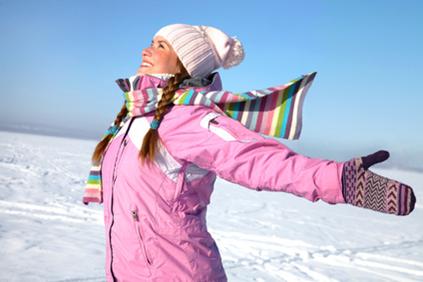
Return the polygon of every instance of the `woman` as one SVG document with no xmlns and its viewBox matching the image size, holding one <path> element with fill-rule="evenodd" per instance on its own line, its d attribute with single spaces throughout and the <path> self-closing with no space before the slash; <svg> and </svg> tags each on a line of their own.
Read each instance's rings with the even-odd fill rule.
<svg viewBox="0 0 423 282">
<path fill-rule="evenodd" d="M 331 204 L 346 203 L 391 214 L 406 215 L 414 209 L 415 199 L 413 191 L 409 186 L 375 174 L 367 169 L 372 165 L 388 158 L 388 152 L 380 151 L 365 157 L 342 162 L 310 158 L 296 153 L 274 139 L 265 138 L 227 115 L 218 107 L 211 107 L 200 98 L 203 94 L 222 89 L 219 73 L 213 71 L 221 67 L 228 68 L 238 64 L 244 59 L 244 51 L 240 41 L 213 27 L 174 24 L 163 27 L 156 33 L 150 46 L 142 51 L 142 63 L 136 75 L 128 79 L 116 80 L 125 94 L 125 104 L 104 138 L 97 146 L 93 155 L 93 166 L 83 202 L 104 202 L 104 216 L 106 236 L 106 275 L 108 281 L 227 281 L 218 249 L 206 226 L 206 213 L 216 176 L 258 191 L 264 190 L 289 192 L 314 202 L 320 199 Z M 175 98 L 181 89 L 191 98 L 189 104 L 178 104 Z"/>
</svg>

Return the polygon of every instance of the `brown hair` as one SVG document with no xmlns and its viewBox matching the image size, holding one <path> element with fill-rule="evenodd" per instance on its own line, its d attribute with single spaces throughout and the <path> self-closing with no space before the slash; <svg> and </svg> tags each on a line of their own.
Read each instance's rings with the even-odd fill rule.
<svg viewBox="0 0 423 282">
<path fill-rule="evenodd" d="M 155 111 L 154 118 L 160 122 L 166 113 L 171 104 L 170 102 L 179 86 L 184 79 L 190 78 L 190 76 L 178 57 L 177 63 L 182 71 L 169 78 L 166 85 L 163 89 L 163 93 Z M 159 138 L 158 130 L 150 128 L 144 137 L 139 155 L 139 157 L 142 163 L 146 160 L 152 161 L 154 158 L 156 146 Z M 92 164 L 98 165 L 100 162 L 107 145 L 113 136 L 112 134 L 108 134 L 98 143 L 92 156 Z M 128 112 L 125 103 L 124 103 L 114 122 L 114 125 L 118 126 L 122 121 Z"/>
</svg>

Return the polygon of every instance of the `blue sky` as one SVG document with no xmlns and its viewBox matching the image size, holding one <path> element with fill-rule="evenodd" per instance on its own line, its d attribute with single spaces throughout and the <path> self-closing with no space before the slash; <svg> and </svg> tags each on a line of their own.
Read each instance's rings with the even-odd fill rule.
<svg viewBox="0 0 423 282">
<path fill-rule="evenodd" d="M 300 140 L 283 142 L 294 149 L 317 157 L 343 159 L 357 155 L 367 154 L 381 148 L 390 150 L 392 159 L 412 167 L 422 167 L 423 152 L 422 145 L 423 99 L 419 83 L 423 64 L 423 19 L 423 1 L 204 1 L 62 1 L 0 1 L 0 30 L 2 37 L 0 48 L 0 91 L 3 101 L 0 105 L 0 124 L 30 124 L 56 128 L 70 134 L 86 133 L 94 138 L 99 137 L 114 118 L 123 103 L 121 93 L 113 81 L 117 78 L 133 75 L 140 63 L 142 49 L 148 45 L 156 31 L 164 25 L 175 23 L 216 26 L 232 36 L 236 35 L 243 43 L 246 55 L 244 60 L 239 66 L 226 70 L 220 70 L 224 88 L 233 91 L 257 89 L 283 84 L 308 72 L 317 71 L 317 76 L 304 101 L 303 131 Z"/>
</svg>

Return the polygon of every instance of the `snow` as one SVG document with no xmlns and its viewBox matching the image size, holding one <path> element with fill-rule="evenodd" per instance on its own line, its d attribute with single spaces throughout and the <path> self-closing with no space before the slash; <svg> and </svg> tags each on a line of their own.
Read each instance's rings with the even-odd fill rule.
<svg viewBox="0 0 423 282">
<path fill-rule="evenodd" d="M 414 188 L 418 202 L 415 210 L 411 215 L 403 217 L 385 214 L 344 204 L 330 205 L 321 201 L 314 203 L 287 193 L 256 191 L 219 179 L 216 182 L 207 218 L 208 228 L 218 245 L 229 281 L 423 281 L 423 213 L 420 201 L 423 195 L 423 173 L 393 169 L 371 167 L 375 172 L 407 183 Z M 0 131 L 0 281 L 105 281 L 104 266 L 105 246 L 102 213 L 102 206 L 95 204 L 86 206 L 81 203 L 84 183 L 90 167 L 90 157 L 96 141 Z"/>
</svg>

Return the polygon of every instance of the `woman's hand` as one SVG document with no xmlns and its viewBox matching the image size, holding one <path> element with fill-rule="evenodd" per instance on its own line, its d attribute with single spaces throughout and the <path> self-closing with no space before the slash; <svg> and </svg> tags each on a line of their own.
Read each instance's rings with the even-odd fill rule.
<svg viewBox="0 0 423 282">
<path fill-rule="evenodd" d="M 355 158 L 345 163 L 342 176 L 343 195 L 346 203 L 361 207 L 370 209 L 381 212 L 399 215 L 407 215 L 414 210 L 416 199 L 413 189 L 409 186 L 398 181 L 381 176 L 369 170 L 372 165 L 382 162 L 389 158 L 389 152 L 384 150 L 380 150 L 372 154 L 359 158 Z"/>
</svg>

